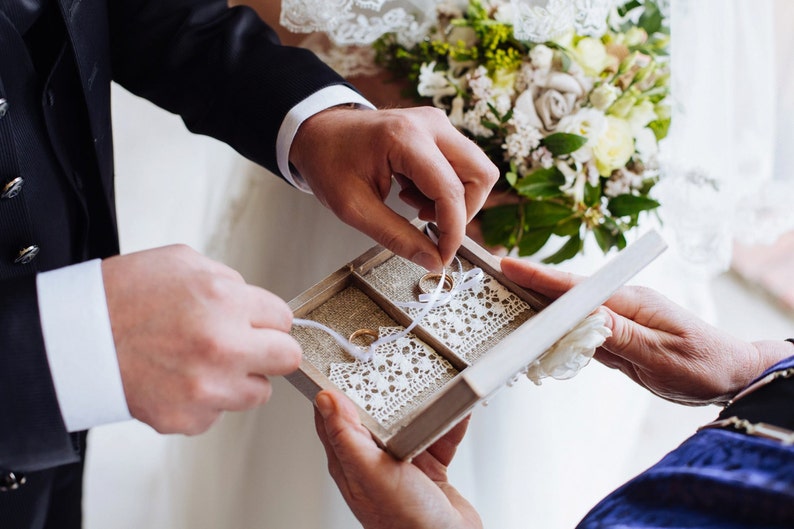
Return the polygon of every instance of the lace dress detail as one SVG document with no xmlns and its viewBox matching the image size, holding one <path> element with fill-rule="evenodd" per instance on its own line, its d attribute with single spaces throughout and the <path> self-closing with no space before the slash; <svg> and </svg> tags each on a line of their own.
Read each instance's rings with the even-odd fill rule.
<svg viewBox="0 0 794 529">
<path fill-rule="evenodd" d="M 385 427 L 389 426 L 402 415 L 401 410 L 412 405 L 412 402 L 426 390 L 437 384 L 439 380 L 453 377 L 455 372 L 451 364 L 427 345 L 410 334 L 396 341 L 382 345 L 370 362 L 335 363 L 331 364 L 329 377 L 332 382 Z M 392 335 L 400 332 L 401 328 L 389 327 L 379 327 L 380 336 Z"/>
<path fill-rule="evenodd" d="M 348 78 L 360 76 L 374 76 L 380 74 L 383 70 L 375 64 L 375 50 L 370 46 L 351 45 L 347 46 L 336 46 L 325 33 L 314 33 L 302 41 L 300 45 L 316 54 L 319 58 L 343 77 Z"/>
<path fill-rule="evenodd" d="M 614 4 L 614 0 L 511 0 L 514 17 L 514 34 L 517 39 L 535 42 L 545 42 L 559 37 L 570 31 L 575 30 L 578 34 L 594 37 L 601 37 L 606 32 L 608 15 Z"/>
<path fill-rule="evenodd" d="M 286 29 L 298 33 L 307 33 L 317 31 L 327 34 L 336 45 L 369 45 L 386 33 L 394 32 L 402 43 L 410 45 L 423 38 L 435 20 L 436 0 L 282 0 L 280 22 Z"/>
</svg>

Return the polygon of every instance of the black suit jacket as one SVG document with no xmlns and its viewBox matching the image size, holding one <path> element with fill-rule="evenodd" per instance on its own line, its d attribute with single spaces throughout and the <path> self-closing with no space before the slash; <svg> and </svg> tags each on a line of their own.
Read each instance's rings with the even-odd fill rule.
<svg viewBox="0 0 794 529">
<path fill-rule="evenodd" d="M 306 50 L 279 46 L 275 34 L 248 8 L 228 8 L 223 0 L 56 0 L 68 34 L 66 52 L 76 73 L 74 95 L 54 84 L 55 93 L 44 92 L 58 128 L 48 130 L 56 153 L 69 148 L 70 134 L 80 134 L 81 143 L 90 146 L 79 170 L 67 175 L 70 184 L 44 188 L 33 179 L 19 196 L 0 200 L 0 298 L 0 469 L 30 471 L 73 462 L 78 458 L 63 423 L 50 376 L 39 319 L 35 273 L 89 257 L 102 257 L 117 253 L 110 104 L 111 79 L 168 110 L 180 114 L 190 130 L 226 141 L 243 155 L 278 174 L 275 148 L 278 129 L 288 110 L 317 90 L 344 81 Z M 67 200 L 73 190 L 89 206 L 76 209 L 90 217 L 91 238 L 83 257 L 68 256 L 51 232 L 64 236 L 64 228 L 57 229 L 41 201 Z M 0 121 L 0 188 L 15 177 L 14 159 L 25 161 L 31 150 L 25 147 L 30 137 L 20 138 L 13 100 L 8 99 L 9 109 Z M 0 100 L 9 95 L 2 86 L 19 81 L 24 72 L 15 71 L 14 41 L 6 24 L 0 23 Z M 19 233 L 36 234 L 42 255 L 28 264 L 14 264 L 17 250 L 26 243 Z M 85 125 L 69 130 L 72 117 L 77 108 Z M 76 222 L 67 229 L 67 235 L 86 226 Z"/>
</svg>

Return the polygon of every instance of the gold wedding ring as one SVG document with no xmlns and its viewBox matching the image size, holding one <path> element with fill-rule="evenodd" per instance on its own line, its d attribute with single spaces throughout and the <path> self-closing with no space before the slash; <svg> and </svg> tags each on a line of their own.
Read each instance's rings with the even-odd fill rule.
<svg viewBox="0 0 794 529">
<path fill-rule="evenodd" d="M 438 284 L 442 277 L 442 274 L 429 272 L 424 275 L 419 281 L 419 288 L 424 293 L 428 293 L 432 292 L 437 288 Z M 444 284 L 442 291 L 449 292 L 453 290 L 455 284 L 453 276 L 443 274 Z M 426 283 L 432 283 L 432 288 L 425 287 Z"/>
<path fill-rule="evenodd" d="M 353 332 L 349 337 L 349 342 L 354 345 L 365 345 L 367 346 L 379 338 L 378 332 L 372 329 L 363 328 Z M 358 343 L 354 341 L 363 337 L 368 337 L 372 339 L 367 342 L 364 339 L 358 341 L 366 343 Z"/>
</svg>

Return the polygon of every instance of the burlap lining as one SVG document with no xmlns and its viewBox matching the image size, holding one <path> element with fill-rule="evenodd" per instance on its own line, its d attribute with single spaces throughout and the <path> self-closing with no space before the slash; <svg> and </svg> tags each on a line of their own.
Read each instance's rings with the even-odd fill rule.
<svg viewBox="0 0 794 529">
<path fill-rule="evenodd" d="M 421 278 L 426 274 L 426 270 L 405 259 L 395 255 L 380 265 L 374 268 L 365 275 L 364 279 L 385 295 L 388 299 L 400 302 L 407 302 L 416 301 L 421 291 L 418 284 Z M 474 362 L 499 342 L 534 315 L 536 311 L 526 302 L 520 301 L 527 308 L 492 335 L 487 337 L 472 351 L 468 354 L 467 359 Z M 464 272 L 472 269 L 475 265 L 460 257 L 461 264 Z M 433 333 L 433 328 L 428 328 L 429 333 Z M 452 272 L 456 273 L 457 269 L 453 266 Z"/>
<path fill-rule="evenodd" d="M 350 286 L 330 298 L 322 305 L 305 316 L 305 318 L 327 325 L 346 338 L 358 329 L 367 328 L 377 331 L 379 327 L 401 327 L 373 301 L 365 294 L 354 286 Z M 325 375 L 329 376 L 331 363 L 356 362 L 327 333 L 314 329 L 294 326 L 292 334 L 302 347 L 306 358 Z M 445 375 L 417 395 L 383 427 L 390 428 L 419 408 L 445 384 L 454 378 L 458 372 L 446 360 L 439 356 L 437 360 L 445 366 Z"/>
</svg>

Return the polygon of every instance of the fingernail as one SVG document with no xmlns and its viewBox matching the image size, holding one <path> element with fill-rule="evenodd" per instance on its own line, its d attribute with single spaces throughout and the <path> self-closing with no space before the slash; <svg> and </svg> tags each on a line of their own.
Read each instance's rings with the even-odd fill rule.
<svg viewBox="0 0 794 529">
<path fill-rule="evenodd" d="M 326 420 L 334 411 L 334 405 L 332 400 L 327 394 L 321 393 L 315 398 L 316 405 L 322 417 Z"/>
<path fill-rule="evenodd" d="M 442 265 L 439 258 L 437 256 L 429 254 L 425 252 L 419 252 L 413 256 L 411 260 L 416 264 L 430 271 L 435 272 L 440 272 L 442 268 Z"/>
</svg>

